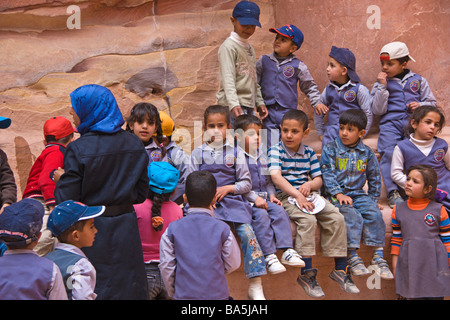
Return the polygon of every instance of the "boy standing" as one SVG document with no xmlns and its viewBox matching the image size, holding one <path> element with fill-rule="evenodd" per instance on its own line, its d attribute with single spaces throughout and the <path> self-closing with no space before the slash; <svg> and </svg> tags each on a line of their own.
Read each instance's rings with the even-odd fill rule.
<svg viewBox="0 0 450 320">
<path fill-rule="evenodd" d="M 386 262 L 383 258 L 383 250 L 385 239 L 385 224 L 380 210 L 377 204 L 381 191 L 381 175 L 377 159 L 372 149 L 362 143 L 362 138 L 366 132 L 367 118 L 362 110 L 346 110 L 339 118 L 339 137 L 325 146 L 322 152 L 320 161 L 326 193 L 330 195 L 333 203 L 344 216 L 347 229 L 347 262 L 353 275 L 365 275 L 370 273 L 356 252 L 360 245 L 361 235 L 365 245 L 374 247 L 374 252 L 371 264 L 383 279 L 392 279 L 393 276 Z M 362 190 L 367 181 L 368 193 Z"/>
<path fill-rule="evenodd" d="M 183 197 L 189 205 L 187 216 L 170 224 L 161 238 L 160 247 L 160 262 L 159 266 L 164 283 L 170 296 L 177 300 L 226 300 L 230 298 L 229 291 L 225 274 L 231 273 L 240 266 L 240 249 L 229 226 L 224 222 L 214 218 L 212 207 L 215 203 L 217 183 L 213 175 L 207 171 L 195 171 L 188 175 L 186 182 L 186 192 Z"/>
<path fill-rule="evenodd" d="M 231 20 L 234 30 L 226 40 L 222 44 L 219 49 L 218 53 L 220 73 L 220 87 L 216 97 L 219 104 L 229 107 L 234 118 L 243 113 L 255 113 L 255 107 L 261 118 L 267 117 L 267 110 L 265 106 L 257 80 L 255 68 L 256 62 L 256 55 L 253 47 L 249 44 L 248 40 L 255 32 L 256 26 L 261 27 L 259 20 L 260 10 L 257 4 L 249 1 L 240 1 L 233 10 Z"/>
<path fill-rule="evenodd" d="M 383 71 L 378 74 L 377 81 L 374 86 L 371 93 L 373 97 L 372 110 L 374 115 L 381 115 L 379 124 L 380 130 L 377 149 L 381 156 L 380 163 L 380 167 L 383 179 L 388 195 L 388 201 L 391 208 L 397 203 L 404 201 L 399 193 L 397 185 L 392 181 L 391 174 L 391 165 L 393 150 L 397 143 L 405 138 L 405 134 L 412 111 L 419 106 L 425 104 L 436 106 L 436 100 L 430 88 L 426 79 L 419 75 L 414 73 L 407 68 L 409 60 L 416 61 L 409 56 L 409 51 L 406 45 L 401 42 L 393 42 L 384 46 L 380 52 L 380 59 Z"/>
<path fill-rule="evenodd" d="M 89 247 L 93 244 L 97 230 L 94 225 L 94 218 L 104 213 L 105 206 L 89 207 L 79 202 L 68 200 L 56 206 L 50 214 L 47 226 L 54 236 L 58 238 L 59 242 L 54 250 L 45 256 L 47 259 L 51 260 L 57 264 L 62 274 L 66 288 L 68 298 L 72 300 L 94 300 L 97 296 L 94 292 L 96 280 L 96 271 L 84 254 L 80 249 L 84 247 Z"/>
<path fill-rule="evenodd" d="M 313 297 L 320 297 L 325 296 L 316 279 L 317 269 L 312 268 L 312 257 L 315 253 L 315 233 L 317 221 L 321 227 L 321 245 L 324 256 L 335 257 L 335 267 L 329 277 L 338 282 L 344 291 L 352 293 L 359 293 L 358 289 L 354 284 L 349 273 L 347 273 L 346 250 L 346 228 L 344 218 L 337 208 L 316 193 L 322 185 L 321 173 L 318 159 L 313 150 L 301 142 L 309 133 L 307 114 L 300 110 L 290 110 L 283 117 L 281 125 L 281 141 L 269 149 L 269 170 L 273 183 L 278 188 L 277 198 L 281 200 L 286 211 L 297 227 L 295 246 L 296 251 L 301 254 L 305 265 L 297 279 L 307 294 Z M 311 200 L 319 207 L 315 209 L 315 204 Z"/>
<path fill-rule="evenodd" d="M 0 214 L 6 206 L 8 206 L 17 201 L 17 187 L 15 181 L 14 175 L 9 165 L 7 156 L 5 152 L 0 149 Z M 0 117 L 0 129 L 4 129 L 8 128 L 11 124 L 11 119 L 4 117 Z"/>
<path fill-rule="evenodd" d="M 45 212 L 43 226 L 42 235 L 37 246 L 34 249 L 38 255 L 43 256 L 54 249 L 55 242 L 50 233 L 46 227 L 48 216 L 55 206 L 55 201 L 54 192 L 56 185 L 52 177 L 55 170 L 63 167 L 64 154 L 66 147 L 73 139 L 75 129 L 69 120 L 61 116 L 50 118 L 45 123 L 43 129 L 46 143 L 45 148 L 36 160 L 31 168 L 25 189 L 23 194 L 23 198 L 33 198 L 43 203 L 45 208 Z"/>
<path fill-rule="evenodd" d="M 256 70 L 258 78 L 258 82 L 261 87 L 262 96 L 268 111 L 268 115 L 264 120 L 264 125 L 268 129 L 267 136 L 267 145 L 268 147 L 279 142 L 279 132 L 281 120 L 283 116 L 288 110 L 297 109 L 298 99 L 297 84 L 302 92 L 306 94 L 317 114 L 322 114 L 322 108 L 327 108 L 320 103 L 320 92 L 306 65 L 293 54 L 296 51 L 301 48 L 304 38 L 303 33 L 295 26 L 291 24 L 278 29 L 272 28 L 268 30 L 276 35 L 273 46 L 274 50 L 271 54 L 262 56 L 256 63 Z"/>
<path fill-rule="evenodd" d="M 39 201 L 32 199 L 24 199 L 6 207 L 0 215 L 0 240 L 5 243 L 8 249 L 0 259 L 0 299 L 17 300 L 68 300 L 60 270 L 56 264 L 49 260 L 38 256 L 33 250 L 37 243 L 40 235 L 44 213 L 44 207 Z"/>
</svg>

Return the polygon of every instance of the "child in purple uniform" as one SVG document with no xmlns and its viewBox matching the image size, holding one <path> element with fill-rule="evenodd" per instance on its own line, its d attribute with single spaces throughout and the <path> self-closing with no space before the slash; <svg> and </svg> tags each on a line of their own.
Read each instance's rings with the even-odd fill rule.
<svg viewBox="0 0 450 320">
<path fill-rule="evenodd" d="M 303 267 L 304 263 L 301 259 L 300 255 L 293 249 L 293 243 L 289 217 L 282 205 L 281 201 L 276 198 L 275 193 L 275 189 L 271 181 L 267 166 L 267 155 L 261 152 L 260 146 L 259 133 L 262 127 L 262 123 L 260 119 L 253 115 L 242 115 L 237 117 L 234 123 L 234 127 L 237 140 L 239 147 L 244 153 L 251 176 L 252 182 L 252 190 L 245 196 L 253 205 L 252 210 L 253 212 L 252 223 L 255 233 L 264 255 L 268 271 L 273 274 L 280 273 L 286 271 L 285 267 L 281 264 L 275 254 L 277 249 L 284 250 L 280 261 L 286 265 Z"/>
<path fill-rule="evenodd" d="M 444 140 L 436 136 L 441 131 L 445 124 L 445 119 L 444 115 L 437 107 L 431 106 L 422 106 L 415 109 L 412 116 L 409 128 L 410 138 L 402 141 L 398 143 L 393 152 L 391 168 L 391 175 L 394 182 L 404 189 L 405 187 L 406 176 L 404 173 L 410 166 L 420 164 L 425 164 L 429 165 L 437 172 L 438 176 L 437 188 L 441 190 L 442 197 L 440 200 L 450 213 L 450 154 L 448 151 L 448 143 Z"/>
</svg>

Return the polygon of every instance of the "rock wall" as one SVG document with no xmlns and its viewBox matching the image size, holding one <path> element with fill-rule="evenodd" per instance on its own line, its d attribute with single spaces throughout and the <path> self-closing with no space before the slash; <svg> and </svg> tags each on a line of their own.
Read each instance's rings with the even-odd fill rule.
<svg viewBox="0 0 450 320">
<path fill-rule="evenodd" d="M 215 94 L 218 88 L 218 72 L 217 49 L 232 29 L 229 18 L 236 1 L 218 0 L 162 0 L 158 1 L 138 0 L 2 0 L 0 7 L 0 115 L 12 118 L 12 126 L 0 133 L 0 146 L 7 154 L 15 174 L 20 198 L 32 164 L 43 148 L 42 125 L 51 116 L 62 115 L 69 118 L 70 92 L 82 85 L 92 83 L 103 85 L 112 90 L 124 115 L 128 115 L 131 108 L 135 103 L 147 101 L 168 112 L 175 119 L 178 135 L 175 139 L 189 153 L 197 133 L 193 129 L 194 121 L 201 121 L 204 108 L 215 102 Z M 327 80 L 325 72 L 328 54 L 332 45 L 348 47 L 356 54 L 357 70 L 364 84 L 371 89 L 379 69 L 378 51 L 387 42 L 398 40 L 406 42 L 417 63 L 412 63 L 411 68 L 428 79 L 435 95 L 450 119 L 448 76 L 449 26 L 450 3 L 445 0 L 357 1 L 259 0 L 262 26 L 250 40 L 258 56 L 271 52 L 273 36 L 267 29 L 290 23 L 297 25 L 305 34 L 305 42 L 297 54 L 309 67 L 321 90 L 325 87 Z M 376 23 L 373 14 L 366 11 L 373 4 L 380 9 L 380 29 L 368 29 L 367 22 Z M 301 94 L 299 104 L 311 115 L 308 100 Z M 79 28 L 69 29 L 79 21 Z"/>
</svg>

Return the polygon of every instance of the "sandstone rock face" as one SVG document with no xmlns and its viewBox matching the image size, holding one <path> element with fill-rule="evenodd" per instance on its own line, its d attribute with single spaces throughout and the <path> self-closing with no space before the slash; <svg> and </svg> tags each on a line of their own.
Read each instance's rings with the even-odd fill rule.
<svg viewBox="0 0 450 320">
<path fill-rule="evenodd" d="M 175 139 L 189 154 L 192 144 L 202 133 L 194 130 L 194 121 L 201 121 L 203 112 L 207 106 L 216 102 L 215 97 L 218 87 L 218 72 L 217 49 L 233 29 L 229 19 L 236 1 L 218 0 L 162 0 L 158 1 L 140 0 L 18 0 L 3 0 L 0 5 L 0 115 L 12 118 L 12 126 L 0 133 L 0 146 L 7 154 L 16 177 L 20 199 L 32 164 L 43 148 L 42 126 L 49 117 L 61 115 L 69 118 L 70 92 L 82 85 L 94 83 L 111 88 L 125 117 L 137 102 L 151 102 L 174 118 L 178 135 Z M 411 69 L 427 78 L 440 104 L 450 119 L 448 79 L 449 21 L 450 3 L 446 1 L 393 1 L 382 0 L 373 2 L 352 0 L 339 5 L 336 1 L 290 0 L 255 0 L 261 7 L 261 26 L 250 40 L 258 56 L 271 52 L 274 35 L 267 29 L 290 23 L 297 25 L 305 34 L 305 42 L 297 54 L 309 67 L 321 90 L 327 85 L 326 66 L 328 54 L 332 45 L 350 48 L 356 55 L 358 73 L 364 85 L 371 89 L 379 69 L 379 51 L 385 43 L 396 40 L 406 42 L 417 63 L 411 63 Z M 380 10 L 380 29 L 369 29 L 366 22 L 373 16 L 366 9 L 375 4 Z M 74 4 L 79 9 L 80 29 L 68 29 L 77 11 L 67 9 Z M 312 115 L 308 100 L 301 94 L 299 104 L 308 114 Z"/>
</svg>

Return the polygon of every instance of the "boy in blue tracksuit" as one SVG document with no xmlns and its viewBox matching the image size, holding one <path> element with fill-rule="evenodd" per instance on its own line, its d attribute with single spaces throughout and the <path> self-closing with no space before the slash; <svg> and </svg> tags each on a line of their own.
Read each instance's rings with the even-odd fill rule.
<svg viewBox="0 0 450 320">
<path fill-rule="evenodd" d="M 405 134 L 412 111 L 421 105 L 426 104 L 436 106 L 436 100 L 425 78 L 407 69 L 408 60 L 416 61 L 409 56 L 409 51 L 406 45 L 401 42 L 393 42 L 384 46 L 380 52 L 380 59 L 383 71 L 378 74 L 377 80 L 371 92 L 373 97 L 372 108 L 373 114 L 380 116 L 380 120 L 379 124 L 380 130 L 377 149 L 381 156 L 380 165 L 384 183 L 387 191 L 389 204 L 391 208 L 397 203 L 403 201 L 398 191 L 398 186 L 392 181 L 391 174 L 391 164 L 393 151 L 396 144 L 405 138 Z"/>
<path fill-rule="evenodd" d="M 277 34 L 273 45 L 274 51 L 270 54 L 262 56 L 256 63 L 256 69 L 258 78 L 258 82 L 261 87 L 261 92 L 268 111 L 268 116 L 263 120 L 264 125 L 267 130 L 267 145 L 268 147 L 279 142 L 279 131 L 282 117 L 288 111 L 292 109 L 297 109 L 298 103 L 297 83 L 302 92 L 306 94 L 309 99 L 312 106 L 318 114 L 322 112 L 322 107 L 327 108 L 320 101 L 320 93 L 317 86 L 306 65 L 292 53 L 301 48 L 304 38 L 303 33 L 295 26 L 291 24 L 277 29 L 273 28 L 269 29 L 270 32 Z"/>
<path fill-rule="evenodd" d="M 183 196 L 185 201 L 190 205 L 185 217 L 170 224 L 162 236 L 160 244 L 160 262 L 159 266 L 164 283 L 169 295 L 176 300 L 228 300 L 230 296 L 225 274 L 231 273 L 239 267 L 241 259 L 239 246 L 228 224 L 215 218 L 212 208 L 215 202 L 217 182 L 213 175 L 207 171 L 194 171 L 186 177 L 186 192 Z"/>
<path fill-rule="evenodd" d="M 331 197 L 331 201 L 339 210 L 344 217 L 347 229 L 347 248 L 348 254 L 347 261 L 352 273 L 356 275 L 365 275 L 370 273 L 356 252 L 360 245 L 361 236 L 365 245 L 375 247 L 371 265 L 383 279 L 392 279 L 393 277 L 383 256 L 383 250 L 385 239 L 385 224 L 380 210 L 378 206 L 378 199 L 381 193 L 381 176 L 377 158 L 371 148 L 363 144 L 361 139 L 365 134 L 365 128 L 367 124 L 367 118 L 362 110 L 346 110 L 339 119 L 339 135 L 334 141 L 327 144 L 323 149 L 320 164 L 326 193 Z M 367 181 L 368 188 L 367 192 L 363 189 Z"/>
</svg>

